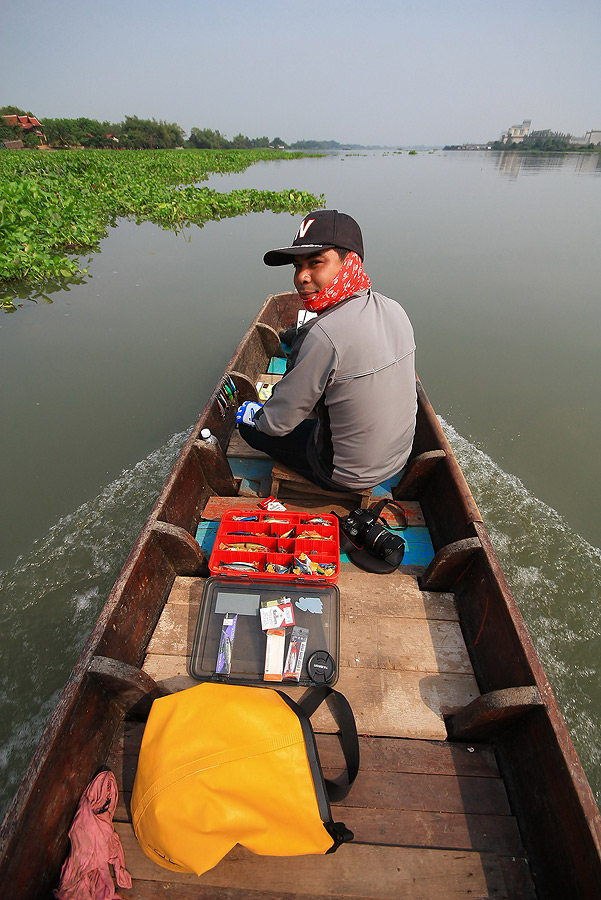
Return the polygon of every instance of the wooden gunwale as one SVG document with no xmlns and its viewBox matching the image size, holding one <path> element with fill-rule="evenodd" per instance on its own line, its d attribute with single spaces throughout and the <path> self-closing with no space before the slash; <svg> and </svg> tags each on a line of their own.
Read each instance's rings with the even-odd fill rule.
<svg viewBox="0 0 601 900">
<path fill-rule="evenodd" d="M 540 898 L 595 897 L 601 896 L 601 818 L 552 691 L 492 547 L 479 512 L 431 405 L 418 381 L 419 411 L 413 455 L 440 448 L 446 453 L 420 492 L 420 501 L 436 550 L 463 539 L 478 538 L 481 547 L 449 589 L 455 593 L 461 626 L 481 693 L 514 686 L 536 685 L 545 704 L 494 735 L 495 752 L 530 861 Z M 101 765 L 123 720 L 119 704 L 88 672 L 93 656 L 103 656 L 139 667 L 182 561 L 166 553 L 155 525 L 162 522 L 193 534 L 210 492 L 193 444 L 203 427 L 209 427 L 225 447 L 234 428 L 233 409 L 222 419 L 216 403 L 217 388 L 202 412 L 133 547 L 63 691 L 0 831 L 0 886 L 3 896 L 27 899 L 48 896 L 68 849 L 67 831 L 82 791 Z M 265 370 L 273 349 L 269 330 L 256 327 L 260 322 L 276 330 L 292 325 L 296 311 L 297 295 L 286 294 L 268 298 L 224 370 L 245 374 L 250 385 Z"/>
<path fill-rule="evenodd" d="M 447 457 L 435 470 L 419 499 L 436 548 L 461 535 L 478 537 L 483 551 L 475 555 L 453 587 L 462 629 L 481 693 L 515 686 L 536 685 L 545 707 L 495 736 L 495 751 L 520 828 L 538 889 L 543 897 L 601 896 L 601 817 L 562 715 L 520 611 L 510 589 L 479 512 L 434 411 L 419 384 L 420 400 L 417 434 L 413 453 L 436 448 L 444 449 Z M 441 508 L 451 515 L 442 519 L 436 511 Z M 556 826 L 561 816 L 562 828 Z"/>
</svg>

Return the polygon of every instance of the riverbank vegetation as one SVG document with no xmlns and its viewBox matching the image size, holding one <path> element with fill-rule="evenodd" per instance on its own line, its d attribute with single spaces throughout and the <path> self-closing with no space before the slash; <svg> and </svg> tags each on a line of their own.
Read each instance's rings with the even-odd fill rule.
<svg viewBox="0 0 601 900">
<path fill-rule="evenodd" d="M 32 148 L 44 145 L 54 149 L 82 148 L 129 149 L 174 149 L 179 147 L 201 149 L 290 149 L 314 153 L 322 151 L 352 149 L 360 145 L 344 144 L 330 140 L 301 140 L 289 144 L 279 136 L 271 138 L 264 136 L 251 138 L 240 133 L 229 139 L 217 129 L 192 127 L 188 138 L 180 125 L 152 119 L 142 119 L 136 116 L 128 116 L 120 123 L 101 122 L 87 117 L 71 118 L 43 118 L 37 121 L 41 127 L 23 128 L 17 117 L 27 118 L 34 115 L 15 106 L 0 107 L 0 148 L 3 141 L 21 141 L 25 147 Z"/>
<path fill-rule="evenodd" d="M 343 149 L 343 145 L 333 141 L 300 141 L 290 144 L 278 136 L 271 139 L 267 136 L 250 138 L 240 133 L 229 139 L 218 130 L 193 126 L 188 137 L 180 125 L 152 119 L 142 119 L 136 116 L 128 116 L 120 123 L 102 122 L 86 117 L 74 118 L 45 118 L 38 120 L 40 127 L 23 127 L 17 117 L 26 118 L 34 115 L 15 106 L 0 107 L 0 144 L 5 141 L 21 141 L 25 147 L 30 149 L 42 146 L 58 149 L 90 148 L 99 149 L 170 149 L 183 148 L 206 149 L 288 149 L 314 152 L 330 149 Z"/>
<path fill-rule="evenodd" d="M 77 257 L 84 252 L 97 250 L 99 241 L 121 217 L 154 222 L 164 228 L 176 230 L 194 224 L 201 226 L 204 222 L 264 210 L 300 215 L 323 204 L 323 199 L 301 190 L 272 191 L 248 189 L 223 193 L 198 185 L 212 173 L 240 172 L 259 160 L 280 158 L 290 159 L 303 155 L 269 150 L 146 150 L 128 150 L 117 152 L 102 149 L 57 153 L 6 151 L 0 153 L 0 299 L 4 310 L 13 311 L 19 287 L 64 279 L 79 280 L 87 274 Z M 45 299 L 42 289 L 37 296 Z"/>
</svg>

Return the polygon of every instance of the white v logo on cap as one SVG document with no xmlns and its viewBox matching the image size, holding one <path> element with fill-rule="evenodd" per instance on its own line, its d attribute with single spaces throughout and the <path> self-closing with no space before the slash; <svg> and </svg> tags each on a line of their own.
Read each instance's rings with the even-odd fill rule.
<svg viewBox="0 0 601 900">
<path fill-rule="evenodd" d="M 297 234 L 296 239 L 300 238 L 304 238 L 309 228 L 315 221 L 315 219 L 308 219 L 310 220 L 303 221 L 300 226 Z"/>
</svg>

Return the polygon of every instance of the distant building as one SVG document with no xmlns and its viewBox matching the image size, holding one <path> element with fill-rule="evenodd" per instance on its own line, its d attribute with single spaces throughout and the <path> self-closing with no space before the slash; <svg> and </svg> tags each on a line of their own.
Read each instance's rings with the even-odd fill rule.
<svg viewBox="0 0 601 900">
<path fill-rule="evenodd" d="M 596 145 L 601 143 L 601 130 L 592 130 L 587 132 L 584 139 L 584 143 L 587 145 L 592 143 L 592 144 Z"/>
<path fill-rule="evenodd" d="M 501 139 L 502 143 L 506 144 L 509 143 L 521 143 L 525 138 L 529 136 L 531 123 L 531 120 L 524 120 L 521 125 L 511 125 L 507 132 L 502 134 Z"/>
<path fill-rule="evenodd" d="M 45 143 L 46 140 L 42 124 L 35 116 L 21 115 L 6 115 L 2 116 L 5 125 L 12 128 L 17 129 L 25 133 L 34 133 L 42 138 Z M 21 139 L 16 137 L 16 131 L 14 141 L 8 141 L 12 144 L 17 140 L 23 146 Z M 7 141 L 3 141 L 4 145 L 8 149 L 17 149 L 17 147 L 7 147 Z"/>
</svg>

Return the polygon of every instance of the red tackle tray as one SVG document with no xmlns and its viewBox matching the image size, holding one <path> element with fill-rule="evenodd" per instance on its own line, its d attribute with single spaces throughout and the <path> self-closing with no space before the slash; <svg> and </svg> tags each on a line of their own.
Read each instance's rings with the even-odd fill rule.
<svg viewBox="0 0 601 900">
<path fill-rule="evenodd" d="M 219 525 L 209 562 L 209 568 L 212 575 L 218 575 L 240 577 L 246 574 L 249 578 L 262 580 L 273 578 L 284 583 L 297 580 L 337 582 L 340 562 L 339 527 L 337 517 L 327 514 L 315 514 L 309 511 L 282 512 L 272 512 L 255 509 L 230 508 L 225 512 Z M 297 560 L 308 563 L 313 570 L 311 574 L 298 570 Z M 286 571 L 269 571 L 269 565 L 285 567 Z"/>
</svg>

